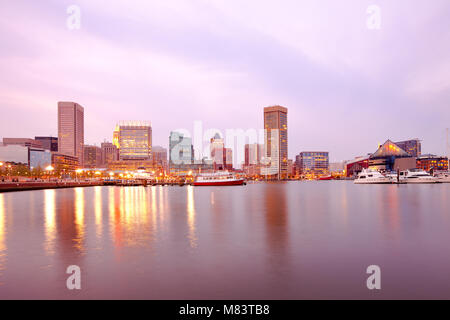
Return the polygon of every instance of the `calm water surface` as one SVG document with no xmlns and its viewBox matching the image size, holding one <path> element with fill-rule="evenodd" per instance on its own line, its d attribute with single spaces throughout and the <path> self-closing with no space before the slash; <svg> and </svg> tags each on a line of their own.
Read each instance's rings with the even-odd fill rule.
<svg viewBox="0 0 450 320">
<path fill-rule="evenodd" d="M 321 298 L 450 298 L 450 184 L 426 185 L 355 185 L 351 182 L 325 181 L 315 182 L 259 183 L 236 187 L 99 187 L 21 192 L 0 194 L 0 298 L 122 298 L 155 299 L 286 299 Z M 373 264 L 380 265 L 382 274 L 381 291 L 369 291 L 366 286 L 366 267 Z M 66 267 L 77 264 L 81 269 L 82 289 L 69 291 L 66 287 Z"/>
</svg>

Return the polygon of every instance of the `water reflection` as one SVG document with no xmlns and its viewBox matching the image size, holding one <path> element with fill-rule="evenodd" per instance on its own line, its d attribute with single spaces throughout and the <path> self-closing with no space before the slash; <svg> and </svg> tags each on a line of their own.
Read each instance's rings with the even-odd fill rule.
<svg viewBox="0 0 450 320">
<path fill-rule="evenodd" d="M 269 247 L 275 250 L 284 249 L 287 243 L 287 203 L 286 194 L 284 188 L 285 185 L 277 184 L 269 184 L 265 190 L 265 198 L 266 218 L 267 240 Z"/>
<path fill-rule="evenodd" d="M 98 186 L 94 188 L 94 202 L 95 214 L 96 234 L 99 239 L 102 235 L 102 187 Z"/>
<path fill-rule="evenodd" d="M 76 233 L 73 240 L 75 243 L 74 247 L 78 249 L 79 251 L 83 251 L 83 243 L 85 234 L 84 215 L 85 206 L 84 195 L 84 188 L 74 188 L 75 196 L 75 229 Z"/>
<path fill-rule="evenodd" d="M 143 187 L 124 187 L 122 188 L 110 188 L 108 197 L 110 233 L 116 248 L 120 248 L 126 246 L 130 247 L 139 246 L 148 246 L 153 241 L 157 210 L 153 211 L 153 206 L 157 204 L 155 190 L 151 186 L 152 200 L 152 221 L 150 221 L 147 189 Z"/>
<path fill-rule="evenodd" d="M 195 222 L 195 218 L 196 212 L 195 213 L 194 191 L 193 186 L 188 186 L 187 189 L 187 217 L 189 233 L 188 232 L 188 237 L 190 245 L 193 248 L 197 247 L 197 240 Z"/>
<path fill-rule="evenodd" d="M 3 283 L 1 278 L 3 270 L 5 269 L 6 257 L 6 248 L 7 250 L 6 243 L 6 215 L 4 195 L 0 193 L 0 285 L 4 284 Z"/>
<path fill-rule="evenodd" d="M 44 245 L 45 250 L 48 255 L 53 255 L 55 249 L 56 227 L 56 197 L 55 199 L 56 192 L 54 189 L 44 190 L 44 201 L 45 219 L 44 224 L 45 222 L 45 235 L 46 239 Z"/>
</svg>

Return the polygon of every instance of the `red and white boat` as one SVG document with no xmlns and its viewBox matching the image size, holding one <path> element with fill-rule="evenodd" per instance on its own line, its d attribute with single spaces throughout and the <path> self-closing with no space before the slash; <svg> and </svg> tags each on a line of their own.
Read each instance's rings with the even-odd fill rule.
<svg viewBox="0 0 450 320">
<path fill-rule="evenodd" d="M 207 174 L 202 174 L 196 177 L 193 183 L 194 186 L 226 186 L 241 185 L 245 184 L 244 178 L 238 178 L 232 173 L 226 171 L 222 171 L 224 172 L 219 172 Z"/>
</svg>

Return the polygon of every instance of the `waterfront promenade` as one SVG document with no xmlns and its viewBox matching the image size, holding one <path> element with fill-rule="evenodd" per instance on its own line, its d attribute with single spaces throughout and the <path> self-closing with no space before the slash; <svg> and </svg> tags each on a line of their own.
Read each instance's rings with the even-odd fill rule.
<svg viewBox="0 0 450 320">
<path fill-rule="evenodd" d="M 28 182 L 13 182 L 9 181 L 7 182 L 0 182 L 0 192 L 7 192 L 20 191 L 33 190 L 52 189 L 65 188 L 84 187 L 99 186 L 103 185 L 103 181 L 42 181 L 36 182 L 32 181 Z"/>
</svg>

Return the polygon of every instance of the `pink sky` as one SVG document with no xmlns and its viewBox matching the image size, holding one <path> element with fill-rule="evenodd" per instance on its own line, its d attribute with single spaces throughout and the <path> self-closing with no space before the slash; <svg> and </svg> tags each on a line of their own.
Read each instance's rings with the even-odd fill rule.
<svg viewBox="0 0 450 320">
<path fill-rule="evenodd" d="M 202 120 L 204 128 L 262 128 L 263 122 L 262 107 L 278 104 L 289 108 L 289 153 L 292 158 L 302 150 L 328 150 L 331 160 L 342 160 L 375 151 L 377 144 L 389 139 L 396 141 L 411 138 L 423 139 L 423 152 L 445 154 L 445 129 L 450 126 L 450 2 L 446 0 L 420 1 L 255 1 L 133 1 L 9 1 L 3 5 L 0 20 L 0 137 L 33 137 L 37 135 L 57 135 L 57 101 L 76 101 L 85 107 L 85 143 L 100 144 L 104 139 L 111 140 L 114 127 L 119 120 L 147 120 L 152 122 L 154 145 L 168 146 L 169 131 L 179 128 L 193 129 L 194 120 Z M 66 25 L 67 6 L 77 4 L 81 10 L 81 30 L 69 30 Z M 367 7 L 375 3 L 381 10 L 381 30 L 371 30 L 366 27 Z"/>
</svg>

